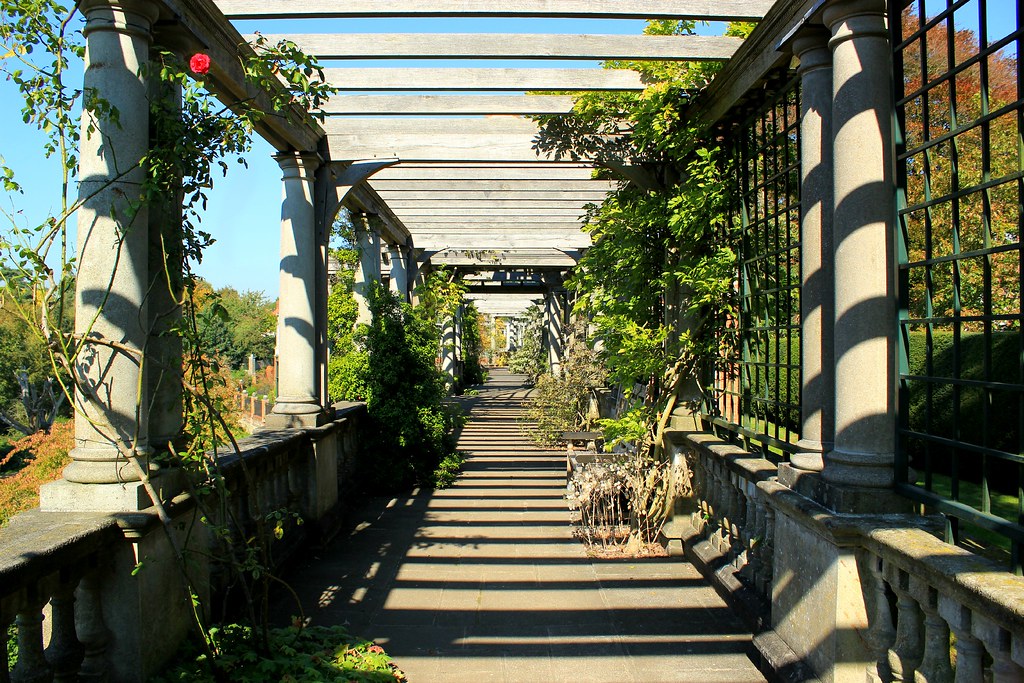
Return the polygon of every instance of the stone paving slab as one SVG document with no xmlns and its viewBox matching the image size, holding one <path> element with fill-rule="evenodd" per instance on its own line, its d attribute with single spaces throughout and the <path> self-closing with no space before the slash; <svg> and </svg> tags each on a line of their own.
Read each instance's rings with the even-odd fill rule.
<svg viewBox="0 0 1024 683">
<path fill-rule="evenodd" d="M 520 430 L 521 378 L 498 371 L 481 391 L 459 442 L 470 457 L 455 487 L 371 503 L 353 532 L 313 557 L 290 578 L 314 624 L 340 624 L 383 645 L 414 683 L 545 682 L 571 681 L 668 683 L 682 681 L 745 683 L 765 680 L 748 659 L 751 636 L 692 566 L 678 559 L 660 558 L 613 561 L 589 558 L 572 534 L 565 502 L 565 453 L 532 448 Z M 283 623 L 294 610 L 283 602 L 276 609 Z"/>
</svg>

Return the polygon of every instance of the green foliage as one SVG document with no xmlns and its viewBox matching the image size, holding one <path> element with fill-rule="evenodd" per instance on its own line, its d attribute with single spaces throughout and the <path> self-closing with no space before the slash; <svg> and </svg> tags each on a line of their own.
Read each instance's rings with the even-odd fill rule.
<svg viewBox="0 0 1024 683">
<path fill-rule="evenodd" d="M 531 438 L 540 445 L 552 445 L 560 440 L 563 432 L 574 431 L 590 427 L 596 417 L 590 414 L 590 400 L 594 389 L 604 385 L 606 373 L 598 355 L 587 343 L 583 333 L 583 323 L 566 328 L 566 341 L 559 375 L 544 374 L 539 377 L 524 406 L 524 422 L 529 425 Z"/>
<path fill-rule="evenodd" d="M 206 353 L 216 355 L 233 368 L 246 368 L 250 354 L 263 363 L 272 363 L 274 355 L 276 318 L 274 302 L 267 299 L 262 292 L 248 291 L 240 293 L 232 287 L 224 287 L 204 297 L 202 306 L 196 313 L 202 345 Z M 196 286 L 206 286 L 197 281 Z"/>
<path fill-rule="evenodd" d="M 454 484 L 465 460 L 465 455 L 460 451 L 453 451 L 442 459 L 431 476 L 431 485 L 436 489 L 444 489 Z"/>
<path fill-rule="evenodd" d="M 544 321 L 542 309 L 535 304 L 529 307 L 520 321 L 521 325 L 520 344 L 513 352 L 509 359 L 508 365 L 510 372 L 527 375 L 527 384 L 532 386 L 536 384 L 540 376 L 547 371 L 548 361 L 546 352 L 543 343 L 543 329 Z"/>
<path fill-rule="evenodd" d="M 1012 390 L 991 392 L 990 397 L 976 387 L 961 386 L 955 392 L 953 383 L 910 380 L 907 386 L 909 401 L 908 426 L 915 431 L 979 446 L 985 446 L 1011 453 L 1018 453 L 1018 436 L 1022 427 L 1018 412 L 1020 399 Z M 975 380 L 994 380 L 1010 383 L 1020 382 L 1019 332 L 994 332 L 990 344 L 983 333 L 963 333 L 957 347 L 952 332 L 932 332 L 930 364 L 926 332 L 918 331 L 909 334 L 909 373 L 913 376 Z M 989 458 L 988 477 L 994 487 L 1007 493 L 1016 493 L 1020 475 L 1016 464 Z M 977 482 L 981 481 L 982 461 L 980 456 L 962 450 L 958 468 L 960 477 Z M 950 474 L 952 448 L 934 444 L 927 448 L 933 458 L 932 467 L 940 473 Z M 912 466 L 923 467 L 926 447 L 922 440 L 911 438 L 906 443 Z M 987 374 L 985 367 L 986 347 L 991 355 L 991 365 Z M 986 408 L 989 418 L 986 425 Z"/>
<path fill-rule="evenodd" d="M 484 380 L 484 372 L 481 362 L 481 355 L 482 349 L 481 345 L 480 324 L 481 317 L 474 304 L 470 303 L 465 305 L 462 316 L 462 347 L 464 368 L 462 382 L 464 386 L 471 386 L 483 384 Z"/>
<path fill-rule="evenodd" d="M 366 455 L 366 467 L 361 478 L 372 489 L 382 491 L 400 490 L 417 483 L 428 483 L 441 462 L 454 451 L 453 433 L 458 421 L 455 407 L 445 404 L 447 393 L 443 378 L 434 365 L 438 347 L 437 327 L 433 320 L 436 310 L 413 309 L 378 285 L 370 288 L 369 296 L 372 324 L 361 326 L 350 340 L 339 324 L 335 328 L 342 336 L 331 340 L 349 352 L 333 356 L 329 370 L 332 397 L 366 402 L 368 413 L 367 427 L 361 432 L 360 447 Z M 345 293 L 332 293 L 332 297 L 345 298 Z"/>
<path fill-rule="evenodd" d="M 212 670 L 208 655 L 193 645 L 184 646 L 177 662 L 170 670 L 151 679 L 151 683 L 237 681 L 276 683 L 281 682 L 393 682 L 407 679 L 382 648 L 371 641 L 353 636 L 340 626 L 330 627 L 314 626 L 281 628 L 269 630 L 266 649 L 254 649 L 254 636 L 250 627 L 234 624 L 209 629 L 217 656 L 215 661 L 216 675 Z"/>
</svg>

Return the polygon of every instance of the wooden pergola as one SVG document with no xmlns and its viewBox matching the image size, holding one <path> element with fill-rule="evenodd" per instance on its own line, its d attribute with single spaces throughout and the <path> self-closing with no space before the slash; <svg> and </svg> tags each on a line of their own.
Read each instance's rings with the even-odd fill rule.
<svg viewBox="0 0 1024 683">
<path fill-rule="evenodd" d="M 500 4 L 481 0 L 377 1 L 216 0 L 216 5 L 243 35 L 259 30 L 271 43 L 285 37 L 322 61 L 329 82 L 341 91 L 324 107 L 326 146 L 334 175 L 346 174 L 336 201 L 378 214 L 398 242 L 406 234 L 421 268 L 444 264 L 468 270 L 530 269 L 551 271 L 571 268 L 591 242 L 579 221 L 587 203 L 600 202 L 616 181 L 593 179 L 593 162 L 551 160 L 535 150 L 536 125 L 529 115 L 568 113 L 573 106 L 569 91 L 640 91 L 645 86 L 637 71 L 596 68 L 600 60 L 728 60 L 741 42 L 732 37 L 517 33 L 458 33 L 402 34 L 351 32 L 352 20 L 409 18 L 568 19 L 689 19 L 703 21 L 760 20 L 774 2 L 765 0 L 519 0 Z M 503 66 L 509 60 L 529 60 L 529 68 Z M 566 59 L 581 63 L 581 68 L 563 68 Z M 437 59 L 456 66 L 432 66 Z M 262 30 L 271 21 L 274 31 Z"/>
</svg>

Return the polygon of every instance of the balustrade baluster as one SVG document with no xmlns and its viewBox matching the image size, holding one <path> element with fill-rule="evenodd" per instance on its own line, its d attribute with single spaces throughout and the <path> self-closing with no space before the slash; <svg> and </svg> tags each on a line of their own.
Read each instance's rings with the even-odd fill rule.
<svg viewBox="0 0 1024 683">
<path fill-rule="evenodd" d="M 984 680 L 984 669 L 983 662 L 984 650 L 981 643 L 972 633 L 972 625 L 973 619 L 971 611 L 952 598 L 944 595 L 939 595 L 938 600 L 939 613 L 949 626 L 956 639 L 955 644 L 956 657 L 955 678 L 955 683 L 968 683 Z"/>
<path fill-rule="evenodd" d="M 751 481 L 742 480 L 743 507 L 745 513 L 741 529 L 742 550 L 737 557 L 738 576 L 746 582 L 751 582 L 753 578 L 752 559 L 754 530 L 756 526 L 756 509 L 753 499 L 756 492 Z"/>
<path fill-rule="evenodd" d="M 17 631 L 18 659 L 11 673 L 11 683 L 47 683 L 52 680 L 53 673 L 44 655 L 42 626 L 43 620 L 42 610 L 46 602 L 45 598 L 29 599 L 28 604 L 16 616 Z"/>
<path fill-rule="evenodd" d="M 770 596 L 771 594 L 774 568 L 773 567 L 774 543 L 774 522 L 775 512 L 773 508 L 766 503 L 764 516 L 765 520 L 760 568 L 758 589 L 763 595 Z"/>
<path fill-rule="evenodd" d="M 50 643 L 46 653 L 54 672 L 54 680 L 60 683 L 65 681 L 72 683 L 78 680 L 78 672 L 84 657 L 84 649 L 77 636 L 75 620 L 75 587 L 77 582 L 67 582 L 60 585 L 50 602 L 52 615 Z"/>
<path fill-rule="evenodd" d="M 765 562 L 764 551 L 764 541 L 766 510 L 766 504 L 755 484 L 753 490 L 753 503 L 754 519 L 751 528 L 751 545 L 748 563 L 750 580 L 752 584 L 759 593 L 766 595 L 760 584 L 760 580 Z"/>
<path fill-rule="evenodd" d="M 906 572 L 885 563 L 883 570 L 890 586 L 897 596 L 897 621 L 895 642 L 889 651 L 888 659 L 894 681 L 914 681 L 914 674 L 921 662 L 924 648 L 921 610 L 909 589 L 909 577 Z"/>
<path fill-rule="evenodd" d="M 889 652 L 896 640 L 896 630 L 894 626 L 887 588 L 882 569 L 882 559 L 869 551 L 863 549 L 858 552 L 858 564 L 862 570 L 861 574 L 867 605 L 869 626 L 865 639 L 869 648 L 875 657 L 875 665 L 868 670 L 869 680 L 886 682 L 892 680 L 892 674 L 889 662 Z"/>
<path fill-rule="evenodd" d="M 109 635 L 103 618 L 99 578 L 93 573 L 89 573 L 80 581 L 76 591 L 76 608 L 74 613 L 77 635 L 83 647 L 84 656 L 78 678 L 83 681 L 105 681 L 107 677 L 108 663 L 106 658 Z"/>
<path fill-rule="evenodd" d="M 916 595 L 919 606 L 924 615 L 924 650 L 921 662 L 915 674 L 915 683 L 953 683 L 953 672 L 950 662 L 950 642 L 949 627 L 938 611 L 938 594 L 936 590 L 922 581 L 911 577 L 911 592 Z"/>
<path fill-rule="evenodd" d="M 1024 669 L 1013 660 L 1011 651 L 1012 637 L 1008 631 L 982 614 L 974 613 L 972 617 L 972 630 L 974 634 L 983 644 L 985 649 L 992 658 L 993 662 L 991 669 L 992 677 L 992 683 L 1021 683 L 1024 679 Z"/>
<path fill-rule="evenodd" d="M 734 498 L 733 515 L 731 527 L 732 534 L 732 546 L 730 551 L 733 556 L 733 564 L 736 569 L 741 568 L 745 559 L 744 554 L 746 547 L 744 536 L 744 529 L 746 518 L 746 499 L 743 490 L 747 481 L 735 474 L 735 485 L 733 489 Z"/>
</svg>

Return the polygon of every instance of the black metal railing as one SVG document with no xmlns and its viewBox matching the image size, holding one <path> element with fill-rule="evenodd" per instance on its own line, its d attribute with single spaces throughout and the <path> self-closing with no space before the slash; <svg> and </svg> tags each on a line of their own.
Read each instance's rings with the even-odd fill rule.
<svg viewBox="0 0 1024 683">
<path fill-rule="evenodd" d="M 713 371 L 705 418 L 718 428 L 776 461 L 795 449 L 800 427 L 800 145 L 799 124 L 800 98 L 799 79 L 787 72 L 775 80 L 772 96 L 762 101 L 731 131 L 734 198 L 729 235 L 734 235 L 737 260 L 736 284 L 739 314 L 720 320 L 715 330 L 721 355 Z"/>
<path fill-rule="evenodd" d="M 1024 445 L 1021 428 L 1024 423 L 1024 338 L 1021 334 L 1021 233 L 1024 168 L 1021 135 L 1024 130 L 1024 89 L 1017 63 L 1022 39 L 1019 19 L 1024 11 L 1022 0 L 892 1 L 890 9 L 896 105 L 900 316 L 899 325 L 899 431 L 896 487 L 912 500 L 947 517 L 947 539 L 1005 557 L 1019 573 L 1024 545 Z"/>
</svg>

